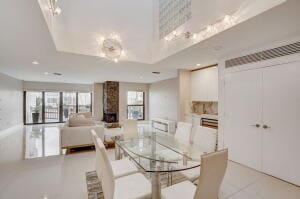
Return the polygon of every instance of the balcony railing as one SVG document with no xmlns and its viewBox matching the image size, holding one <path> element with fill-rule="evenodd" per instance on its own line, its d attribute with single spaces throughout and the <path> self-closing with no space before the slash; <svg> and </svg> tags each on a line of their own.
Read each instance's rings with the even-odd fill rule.
<svg viewBox="0 0 300 199">
<path fill-rule="evenodd" d="M 58 120 L 59 118 L 59 109 L 58 107 L 54 108 L 50 107 L 45 107 L 45 119 Z"/>
</svg>

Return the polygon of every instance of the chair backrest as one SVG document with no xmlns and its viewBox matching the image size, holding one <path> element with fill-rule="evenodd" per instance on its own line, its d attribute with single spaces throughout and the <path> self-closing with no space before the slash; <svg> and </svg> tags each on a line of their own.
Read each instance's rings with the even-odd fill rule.
<svg viewBox="0 0 300 199">
<path fill-rule="evenodd" d="M 70 113 L 69 117 L 75 117 L 79 115 L 82 115 L 86 118 L 91 118 L 92 117 L 92 113 L 90 112 L 83 112 L 81 113 Z"/>
<path fill-rule="evenodd" d="M 102 173 L 101 162 L 103 162 L 102 155 L 101 157 L 99 146 L 97 143 L 97 138 L 99 138 L 94 129 L 92 129 L 91 132 L 92 139 L 95 146 L 96 154 L 95 167 L 98 178 L 101 179 L 102 177 Z"/>
<path fill-rule="evenodd" d="M 105 147 L 101 139 L 99 138 L 97 138 L 97 140 L 96 144 L 100 151 L 100 154 L 103 160 L 101 163 L 102 173 L 102 187 L 105 199 L 113 199 L 114 195 L 114 190 L 115 182 L 114 180 L 112 168 L 108 157 L 106 151 Z"/>
<path fill-rule="evenodd" d="M 124 138 L 125 140 L 128 139 L 136 138 L 138 137 L 138 133 L 137 120 L 130 119 L 126 119 L 124 122 L 123 127 Z"/>
<path fill-rule="evenodd" d="M 201 170 L 198 184 L 196 192 L 194 196 L 194 199 L 217 199 L 218 197 L 219 190 L 225 174 L 227 166 L 228 156 L 228 149 L 227 149 L 215 152 L 204 155 L 201 156 Z"/>
<path fill-rule="evenodd" d="M 91 129 L 91 134 L 93 142 L 96 148 L 97 146 L 96 147 L 97 138 L 99 138 L 95 130 L 93 129 Z"/>
<path fill-rule="evenodd" d="M 207 153 L 213 152 L 216 150 L 217 138 L 217 130 L 215 129 L 201 126 L 197 126 L 192 136 L 192 141 L 193 143 L 201 146 Z"/>
<path fill-rule="evenodd" d="M 180 122 L 178 122 L 177 127 L 175 134 L 175 138 L 179 140 L 180 141 L 187 142 L 191 142 L 191 136 L 192 124 L 188 123 Z"/>
</svg>

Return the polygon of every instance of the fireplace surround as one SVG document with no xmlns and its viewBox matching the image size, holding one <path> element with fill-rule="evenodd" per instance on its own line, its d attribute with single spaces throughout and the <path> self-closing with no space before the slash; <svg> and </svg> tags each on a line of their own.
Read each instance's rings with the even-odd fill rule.
<svg viewBox="0 0 300 199">
<path fill-rule="evenodd" d="M 119 121 L 118 114 L 119 116 L 119 82 L 110 81 L 106 81 L 104 84 L 103 89 L 103 112 L 104 114 L 103 121 L 107 123 L 118 123 Z"/>
</svg>

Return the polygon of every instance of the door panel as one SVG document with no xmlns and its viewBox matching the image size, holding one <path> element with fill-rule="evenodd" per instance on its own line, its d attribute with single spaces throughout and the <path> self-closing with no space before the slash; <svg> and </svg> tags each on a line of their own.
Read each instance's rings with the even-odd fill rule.
<svg viewBox="0 0 300 199">
<path fill-rule="evenodd" d="M 296 184 L 300 185 L 300 150 L 299 146 L 300 138 L 300 127 L 299 129 L 300 121 L 300 62 L 290 63 L 263 69 L 263 100 L 263 123 L 271 127 L 270 128 L 262 130 L 263 144 L 263 172 L 270 174 Z"/>
<path fill-rule="evenodd" d="M 252 70 L 235 73 L 233 73 L 225 77 L 225 105 L 224 128 L 224 137 L 225 145 L 229 150 L 229 159 L 240 163 L 261 171 L 261 129 L 254 126 L 256 124 L 261 124 L 262 118 L 262 71 L 260 70 Z"/>
</svg>

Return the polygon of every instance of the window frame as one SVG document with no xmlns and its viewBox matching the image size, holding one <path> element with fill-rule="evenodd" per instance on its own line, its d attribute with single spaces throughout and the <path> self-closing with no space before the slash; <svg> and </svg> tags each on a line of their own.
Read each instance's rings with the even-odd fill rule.
<svg viewBox="0 0 300 199">
<path fill-rule="evenodd" d="M 138 107 L 142 106 L 143 108 L 143 115 L 142 119 L 136 119 L 139 121 L 144 121 L 145 119 L 145 92 L 143 91 L 127 91 L 126 96 L 127 110 L 127 114 L 126 118 L 129 119 L 128 116 L 129 111 L 128 108 L 131 107 Z M 136 92 L 143 93 L 143 104 L 130 104 L 129 106 L 128 101 L 128 92 Z"/>
<path fill-rule="evenodd" d="M 25 125 L 46 124 L 61 123 L 65 123 L 65 121 L 63 121 L 63 94 L 64 92 L 69 93 L 76 93 L 76 111 L 74 112 L 78 113 L 78 94 L 81 93 L 90 93 L 91 97 L 90 106 L 90 111 L 92 114 L 93 108 L 93 93 L 91 92 L 78 92 L 60 91 L 46 91 L 48 90 L 42 91 L 28 90 L 24 90 L 23 93 L 23 124 Z M 27 123 L 26 111 L 27 106 L 26 105 L 26 97 L 28 92 L 41 92 L 42 94 L 42 121 L 38 123 Z M 47 93 L 48 92 L 55 92 L 59 93 L 59 121 L 57 122 L 46 122 L 45 119 L 45 93 Z"/>
</svg>

